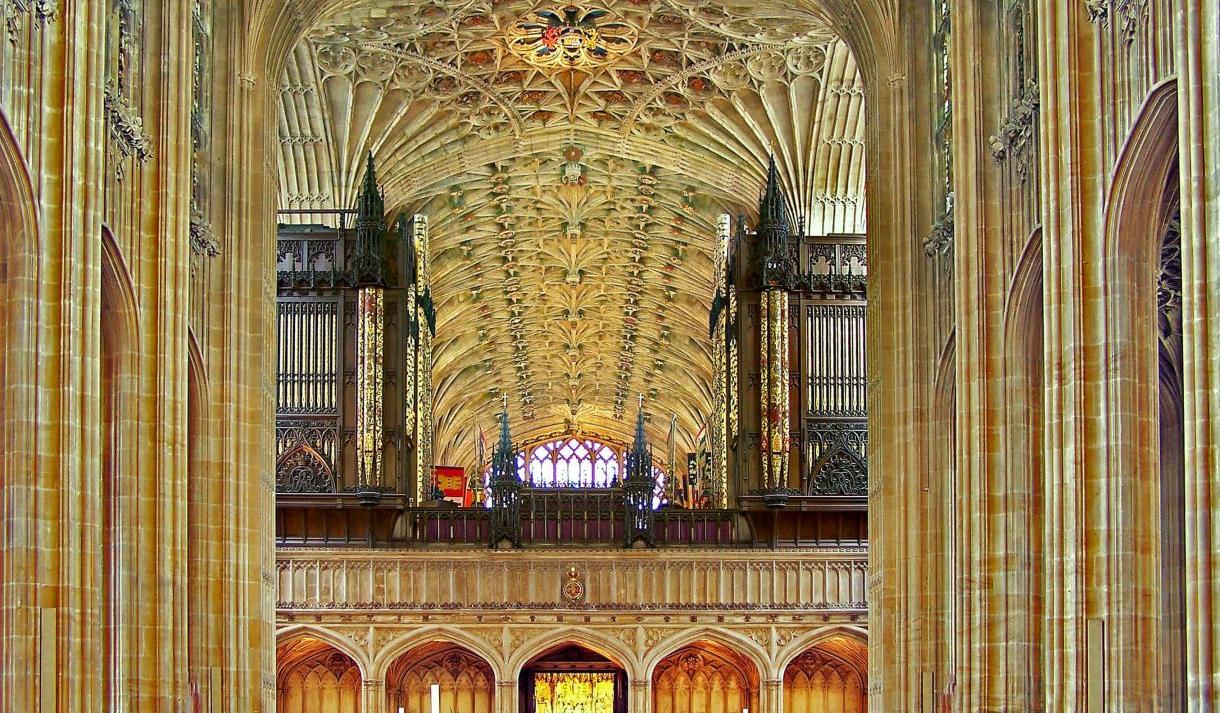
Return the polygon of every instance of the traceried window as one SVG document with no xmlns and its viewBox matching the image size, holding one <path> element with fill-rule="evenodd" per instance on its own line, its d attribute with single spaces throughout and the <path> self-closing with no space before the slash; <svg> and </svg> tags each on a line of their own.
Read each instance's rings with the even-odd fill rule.
<svg viewBox="0 0 1220 713">
<path fill-rule="evenodd" d="M 543 443 L 533 447 L 528 454 L 527 472 L 522 474 L 523 480 L 534 487 L 613 487 L 620 483 L 620 453 L 607 444 L 588 439 L 568 438 Z"/>
<path fill-rule="evenodd" d="M 531 445 L 516 455 L 517 474 L 526 485 L 537 488 L 608 488 L 622 486 L 625 458 L 621 447 L 590 438 L 564 437 Z M 668 477 L 664 469 L 654 465 L 653 475 L 657 485 L 657 505 L 663 500 Z M 490 479 L 490 467 L 484 471 L 484 482 Z"/>
</svg>

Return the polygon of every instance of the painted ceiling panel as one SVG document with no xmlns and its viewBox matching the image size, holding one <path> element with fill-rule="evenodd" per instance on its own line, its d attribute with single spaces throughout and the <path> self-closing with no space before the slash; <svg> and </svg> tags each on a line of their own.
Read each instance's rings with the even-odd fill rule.
<svg viewBox="0 0 1220 713">
<path fill-rule="evenodd" d="M 812 233 L 863 232 L 863 94 L 851 52 L 814 18 L 779 2 L 708 3 L 701 0 L 610 0 L 594 5 L 515 0 L 411 3 L 365 0 L 319 23 L 293 51 L 281 82 L 281 208 L 314 209 L 352 206 L 367 152 L 375 154 L 388 209 L 429 214 L 437 322 L 434 372 L 437 462 L 469 465 L 478 423 L 490 432 L 501 393 L 509 393 L 515 435 L 522 439 L 575 429 L 629 442 L 635 396 L 647 396 L 652 442 L 664 444 L 671 412 L 678 417 L 678 452 L 692 450 L 711 408 L 711 368 L 707 316 L 712 296 L 716 215 L 754 213 L 768 155 L 775 152 L 795 215 Z"/>
</svg>

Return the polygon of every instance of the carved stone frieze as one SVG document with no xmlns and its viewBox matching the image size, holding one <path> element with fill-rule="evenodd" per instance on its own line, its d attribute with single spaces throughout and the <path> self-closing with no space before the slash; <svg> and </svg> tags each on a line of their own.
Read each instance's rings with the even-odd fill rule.
<svg viewBox="0 0 1220 713">
<path fill-rule="evenodd" d="M 771 642 L 771 631 L 769 628 L 753 627 L 740 630 L 740 633 L 742 633 L 764 649 L 769 650 Z"/>
<path fill-rule="evenodd" d="M 630 649 L 635 649 L 638 643 L 637 629 L 630 627 L 623 627 L 613 631 L 613 635 Z"/>
<path fill-rule="evenodd" d="M 1108 17 L 1112 0 L 1083 0 L 1085 8 L 1088 14 L 1088 17 L 1091 22 L 1102 22 Z"/>
<path fill-rule="evenodd" d="M 1104 26 L 1111 22 L 1120 30 L 1122 39 L 1129 44 L 1134 41 L 1138 33 L 1140 25 L 1147 20 L 1148 10 L 1148 0 L 1084 0 L 1085 6 L 1090 22 Z"/>
<path fill-rule="evenodd" d="M 781 648 L 787 645 L 803 632 L 800 630 L 793 628 L 776 628 L 776 645 Z"/>
<path fill-rule="evenodd" d="M 662 641 L 677 633 L 679 629 L 655 628 L 646 628 L 644 635 L 644 644 L 646 648 L 652 648 Z"/>
<path fill-rule="evenodd" d="M 371 637 L 371 632 L 369 627 L 356 627 L 348 629 L 342 631 L 345 637 L 349 639 L 359 647 L 368 647 Z"/>
</svg>

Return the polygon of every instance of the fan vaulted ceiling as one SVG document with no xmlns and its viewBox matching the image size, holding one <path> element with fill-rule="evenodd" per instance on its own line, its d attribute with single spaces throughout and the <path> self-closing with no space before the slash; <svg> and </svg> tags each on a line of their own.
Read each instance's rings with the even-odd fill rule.
<svg viewBox="0 0 1220 713">
<path fill-rule="evenodd" d="M 433 290 L 438 316 L 435 350 L 436 462 L 470 465 L 476 423 L 490 431 L 502 391 L 509 394 L 515 439 L 576 430 L 629 441 L 636 393 L 649 397 L 650 439 L 663 446 L 671 414 L 677 415 L 678 451 L 692 450 L 712 406 L 708 310 L 712 299 L 716 215 L 754 211 L 769 152 L 775 154 L 794 212 L 813 233 L 863 232 L 863 91 L 851 53 L 822 24 L 781 1 L 710 3 L 699 0 L 608 0 L 595 4 L 492 0 L 412 3 L 365 0 L 315 26 L 292 52 L 282 78 L 279 122 L 281 207 L 298 210 L 352 206 L 367 152 L 373 152 L 389 210 L 427 213 L 430 220 Z"/>
</svg>

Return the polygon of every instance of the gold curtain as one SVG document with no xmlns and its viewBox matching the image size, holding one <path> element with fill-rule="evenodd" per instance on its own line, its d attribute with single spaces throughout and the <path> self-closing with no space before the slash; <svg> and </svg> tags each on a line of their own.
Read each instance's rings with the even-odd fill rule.
<svg viewBox="0 0 1220 713">
<path fill-rule="evenodd" d="M 555 673 L 535 673 L 535 713 L 614 713 L 615 674 L 610 672 L 598 673 L 577 673 L 555 672 Z"/>
</svg>

